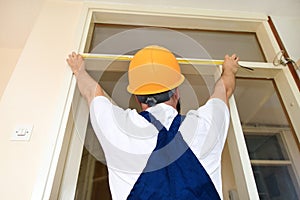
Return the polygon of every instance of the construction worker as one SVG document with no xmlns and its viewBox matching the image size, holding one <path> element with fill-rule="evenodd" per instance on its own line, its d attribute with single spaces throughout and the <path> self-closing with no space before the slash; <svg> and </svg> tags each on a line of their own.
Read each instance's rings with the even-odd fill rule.
<svg viewBox="0 0 300 200">
<path fill-rule="evenodd" d="M 123 109 L 115 105 L 106 97 L 100 85 L 88 75 L 85 69 L 85 65 L 82 56 L 73 52 L 67 60 L 77 80 L 79 90 L 90 106 L 90 116 L 92 125 L 104 152 L 108 169 L 110 190 L 113 198 L 117 200 L 128 199 L 184 199 L 188 200 L 197 199 L 222 199 L 221 160 L 221 155 L 226 138 L 229 124 L 229 117 L 228 100 L 235 88 L 235 75 L 238 69 L 239 58 L 234 54 L 230 56 L 226 55 L 223 63 L 221 76 L 214 86 L 214 91 L 206 104 L 195 110 L 190 110 L 184 118 L 177 112 L 180 97 L 178 87 L 184 82 L 184 77 L 181 73 L 179 65 L 174 55 L 166 48 L 154 45 L 145 47 L 136 53 L 130 63 L 128 73 L 129 84 L 127 88 L 128 92 L 135 95 L 137 100 L 143 112 L 139 113 L 132 109 Z"/>
</svg>

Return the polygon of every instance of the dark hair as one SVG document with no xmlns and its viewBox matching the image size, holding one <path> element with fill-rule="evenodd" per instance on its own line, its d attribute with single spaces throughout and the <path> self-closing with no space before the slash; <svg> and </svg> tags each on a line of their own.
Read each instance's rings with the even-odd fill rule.
<svg viewBox="0 0 300 200">
<path fill-rule="evenodd" d="M 179 115 L 181 111 L 181 103 L 179 98 L 176 106 L 177 113 L 178 111 Z"/>
<path fill-rule="evenodd" d="M 136 95 L 138 99 L 141 103 L 145 103 L 146 104 L 150 107 L 151 107 L 159 103 L 161 103 L 167 101 L 174 95 L 175 91 L 175 89 L 173 89 L 168 91 L 160 93 L 148 95 Z"/>
</svg>

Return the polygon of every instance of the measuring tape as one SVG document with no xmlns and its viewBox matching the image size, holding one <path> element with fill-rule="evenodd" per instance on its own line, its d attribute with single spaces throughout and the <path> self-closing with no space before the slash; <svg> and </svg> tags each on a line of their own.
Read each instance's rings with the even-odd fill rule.
<svg viewBox="0 0 300 200">
<path fill-rule="evenodd" d="M 82 57 L 88 59 L 100 59 L 107 60 L 126 61 L 132 61 L 130 60 L 134 57 L 131 55 L 121 55 L 103 54 L 81 54 Z M 212 60 L 198 59 L 180 58 L 176 58 L 179 64 L 192 64 L 211 65 L 219 65 L 223 64 L 223 61 L 219 60 Z"/>
<path fill-rule="evenodd" d="M 130 60 L 134 57 L 131 55 L 121 55 L 103 54 L 81 54 L 82 57 L 86 59 L 98 59 L 107 60 L 126 61 L 132 61 Z M 199 59 L 181 58 L 176 58 L 179 64 L 186 64 L 205 65 L 221 65 L 225 62 L 222 60 L 213 60 Z M 240 67 L 253 71 L 253 69 L 252 68 L 239 65 Z"/>
</svg>

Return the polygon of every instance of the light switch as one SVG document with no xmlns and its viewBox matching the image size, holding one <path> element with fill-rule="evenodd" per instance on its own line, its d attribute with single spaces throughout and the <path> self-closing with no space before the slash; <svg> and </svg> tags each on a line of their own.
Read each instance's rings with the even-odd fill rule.
<svg viewBox="0 0 300 200">
<path fill-rule="evenodd" d="M 33 125 L 19 125 L 15 127 L 12 134 L 11 140 L 16 141 L 29 141 L 30 139 L 31 134 L 33 129 Z"/>
</svg>

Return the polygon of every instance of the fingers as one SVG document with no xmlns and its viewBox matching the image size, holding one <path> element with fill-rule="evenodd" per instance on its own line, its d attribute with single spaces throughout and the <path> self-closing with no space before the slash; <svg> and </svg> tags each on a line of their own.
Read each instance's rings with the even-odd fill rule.
<svg viewBox="0 0 300 200">
<path fill-rule="evenodd" d="M 71 59 L 72 58 L 76 58 L 81 57 L 81 55 L 74 52 L 73 52 L 67 56 Z"/>
<path fill-rule="evenodd" d="M 83 59 L 81 55 L 74 52 L 70 53 L 72 54 L 69 54 L 67 59 L 65 60 L 70 64 L 72 62 L 78 61 Z"/>
<path fill-rule="evenodd" d="M 69 65 L 70 65 L 72 59 L 72 55 L 70 54 L 69 54 L 67 59 L 66 60 Z"/>
<path fill-rule="evenodd" d="M 239 61 L 239 57 L 235 54 L 230 55 L 232 56 L 226 55 L 225 56 L 225 60 L 229 60 L 228 59 L 230 60 Z"/>
<path fill-rule="evenodd" d="M 222 67 L 224 71 L 234 73 L 232 74 L 236 74 L 237 73 L 239 64 L 238 65 L 239 57 L 235 54 L 230 55 L 232 56 L 226 55 L 225 54 L 224 64 L 223 62 L 223 67 Z"/>
<path fill-rule="evenodd" d="M 236 61 L 239 61 L 239 57 L 235 54 L 234 53 L 231 57 Z"/>
</svg>

